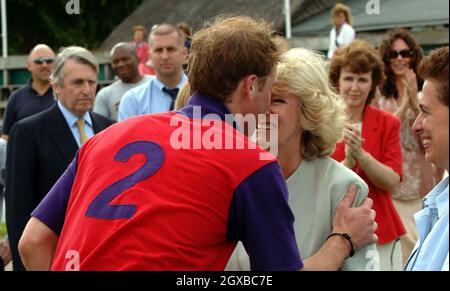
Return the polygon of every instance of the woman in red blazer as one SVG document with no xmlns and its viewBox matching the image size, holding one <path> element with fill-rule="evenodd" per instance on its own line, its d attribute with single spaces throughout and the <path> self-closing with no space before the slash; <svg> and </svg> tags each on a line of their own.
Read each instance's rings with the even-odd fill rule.
<svg viewBox="0 0 450 291">
<path fill-rule="evenodd" d="M 402 174 L 402 159 L 400 139 L 400 121 L 393 115 L 375 108 L 369 105 L 375 93 L 375 89 L 384 79 L 383 64 L 376 51 L 366 42 L 358 40 L 337 50 L 331 62 L 329 73 L 330 81 L 343 98 L 347 106 L 346 110 L 348 120 L 344 132 L 342 141 L 338 143 L 332 157 L 357 173 L 369 185 L 369 196 L 374 202 L 373 209 L 377 212 L 376 220 L 378 227 L 376 233 L 379 239 L 377 246 L 380 256 L 380 270 L 402 270 L 402 257 L 399 237 L 407 233 L 389 195 L 399 186 Z"/>
</svg>

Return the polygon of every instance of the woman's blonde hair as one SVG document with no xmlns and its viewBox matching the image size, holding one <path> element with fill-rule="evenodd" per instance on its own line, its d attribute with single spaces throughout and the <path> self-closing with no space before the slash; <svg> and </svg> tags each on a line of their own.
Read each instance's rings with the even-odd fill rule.
<svg viewBox="0 0 450 291">
<path fill-rule="evenodd" d="M 298 97 L 300 108 L 300 124 L 303 131 L 302 136 L 302 155 L 306 160 L 310 160 L 319 157 L 327 156 L 333 152 L 336 142 L 340 139 L 345 122 L 345 104 L 342 99 L 332 88 L 329 84 L 325 68 L 325 62 L 322 56 L 310 50 L 297 48 L 289 50 L 285 55 L 282 62 L 280 62 L 277 68 L 277 81 L 274 87 L 274 94 L 282 95 L 291 93 Z"/>
<path fill-rule="evenodd" d="M 190 87 L 189 82 L 185 82 L 184 84 L 179 91 L 175 100 L 174 106 L 174 110 L 178 110 L 186 106 L 191 95 L 190 91 Z"/>
</svg>

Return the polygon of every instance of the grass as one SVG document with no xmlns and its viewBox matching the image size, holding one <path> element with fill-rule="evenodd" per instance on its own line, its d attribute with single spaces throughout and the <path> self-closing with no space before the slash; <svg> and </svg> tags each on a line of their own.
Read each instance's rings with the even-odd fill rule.
<svg viewBox="0 0 450 291">
<path fill-rule="evenodd" d="M 0 225 L 0 238 L 2 238 L 6 236 L 6 225 L 3 221 Z"/>
</svg>

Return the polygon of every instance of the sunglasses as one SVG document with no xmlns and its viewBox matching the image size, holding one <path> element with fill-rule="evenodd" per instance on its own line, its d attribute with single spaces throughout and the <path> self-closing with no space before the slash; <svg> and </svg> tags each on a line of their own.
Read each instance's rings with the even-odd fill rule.
<svg viewBox="0 0 450 291">
<path fill-rule="evenodd" d="M 44 63 L 45 61 L 48 64 L 52 64 L 55 60 L 55 58 L 53 57 L 38 57 L 40 58 L 36 58 L 32 60 L 34 64 L 40 65 Z"/>
<path fill-rule="evenodd" d="M 398 58 L 399 55 L 403 57 L 401 58 L 408 58 L 412 57 L 412 50 L 406 49 L 398 51 L 392 50 L 389 52 L 389 56 L 391 59 L 395 59 Z"/>
</svg>

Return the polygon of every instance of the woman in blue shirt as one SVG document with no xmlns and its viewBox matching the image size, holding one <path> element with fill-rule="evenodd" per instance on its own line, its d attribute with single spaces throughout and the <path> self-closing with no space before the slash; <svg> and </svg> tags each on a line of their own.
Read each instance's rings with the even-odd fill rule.
<svg viewBox="0 0 450 291">
<path fill-rule="evenodd" d="M 419 67 L 419 75 L 425 80 L 419 105 L 420 112 L 413 125 L 413 130 L 418 134 L 425 151 L 425 159 L 439 168 L 449 171 L 449 86 L 448 82 L 449 70 L 449 46 L 432 51 L 430 55 L 423 60 Z M 432 271 L 449 270 L 449 177 L 442 181 L 424 198 L 423 209 L 414 215 L 419 235 L 419 239 L 406 265 L 406 270 L 427 270 Z"/>
</svg>

